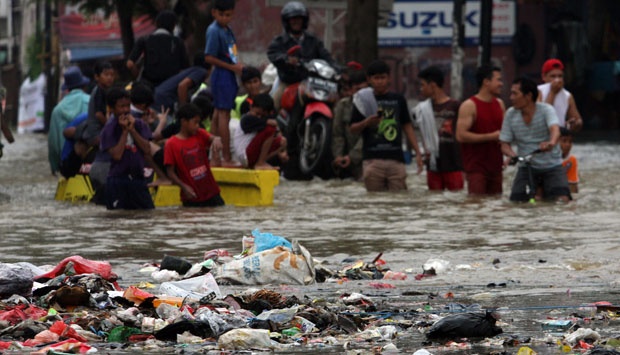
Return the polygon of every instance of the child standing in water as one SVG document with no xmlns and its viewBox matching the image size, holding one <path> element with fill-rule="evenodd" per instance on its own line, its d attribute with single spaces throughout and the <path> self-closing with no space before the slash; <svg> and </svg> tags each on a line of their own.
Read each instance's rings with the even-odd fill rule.
<svg viewBox="0 0 620 355">
<path fill-rule="evenodd" d="M 562 158 L 563 160 L 562 165 L 566 170 L 569 185 L 570 193 L 578 193 L 578 186 L 579 182 L 577 158 L 573 155 L 569 154 L 572 148 L 572 144 L 573 138 L 572 133 L 568 128 L 560 127 L 561 136 L 559 142 L 562 153 Z"/>
<path fill-rule="evenodd" d="M 222 148 L 222 143 L 219 137 L 214 136 L 199 127 L 201 110 L 195 104 L 185 104 L 177 112 L 177 120 L 180 125 L 180 131 L 166 142 L 164 149 L 164 163 L 166 167 L 168 176 L 173 183 L 181 187 L 181 199 L 184 207 L 212 207 L 223 206 L 224 202 L 220 195 L 220 190 L 211 171 L 208 158 L 208 148 L 212 148 L 214 154 L 219 154 Z"/>
</svg>

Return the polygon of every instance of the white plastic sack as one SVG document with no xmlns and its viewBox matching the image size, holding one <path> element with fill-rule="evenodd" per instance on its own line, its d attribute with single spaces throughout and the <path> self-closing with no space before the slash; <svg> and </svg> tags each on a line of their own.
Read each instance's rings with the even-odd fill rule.
<svg viewBox="0 0 620 355">
<path fill-rule="evenodd" d="M 261 329 L 239 328 L 241 329 L 234 329 L 221 335 L 218 340 L 218 349 L 271 349 L 275 347 L 271 340 L 269 334 L 269 330 Z"/>
<path fill-rule="evenodd" d="M 207 273 L 207 274 L 196 277 L 178 281 L 169 282 L 165 282 L 160 285 L 159 292 L 166 295 L 176 297 L 189 297 L 198 300 L 206 296 L 215 295 L 215 298 L 221 298 L 222 296 L 218 285 L 211 273 Z"/>
<path fill-rule="evenodd" d="M 232 284 L 249 285 L 280 284 L 289 284 L 306 285 L 315 283 L 315 271 L 312 257 L 307 249 L 297 243 L 297 241 L 293 241 L 293 251 L 287 248 L 279 247 L 252 254 L 242 259 L 232 261 L 222 265 L 214 269 L 215 278 L 218 283 L 228 282 Z"/>
</svg>

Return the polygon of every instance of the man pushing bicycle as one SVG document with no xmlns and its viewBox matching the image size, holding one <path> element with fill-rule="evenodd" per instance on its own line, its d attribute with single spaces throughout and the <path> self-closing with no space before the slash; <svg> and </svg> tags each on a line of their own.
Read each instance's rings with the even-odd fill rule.
<svg viewBox="0 0 620 355">
<path fill-rule="evenodd" d="M 541 151 L 533 155 L 527 164 L 521 164 L 514 180 L 510 196 L 510 201 L 528 201 L 534 197 L 538 200 L 542 199 L 568 202 L 571 198 L 567 178 L 562 166 L 561 152 L 558 142 L 560 135 L 559 121 L 552 106 L 536 101 L 538 91 L 535 82 L 526 78 L 519 78 L 514 81 L 511 88 L 510 99 L 513 106 L 506 112 L 500 133 L 501 150 L 504 155 L 513 158 L 517 156 L 510 145 L 515 142 L 519 156 L 524 156 L 539 150 Z M 542 193 L 538 188 L 542 186 Z"/>
</svg>

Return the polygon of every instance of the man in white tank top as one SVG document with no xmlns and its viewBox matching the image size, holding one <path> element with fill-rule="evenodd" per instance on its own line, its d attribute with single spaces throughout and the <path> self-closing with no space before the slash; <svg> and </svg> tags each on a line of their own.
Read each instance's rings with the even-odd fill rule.
<svg viewBox="0 0 620 355">
<path fill-rule="evenodd" d="M 568 91 L 564 87 L 563 75 L 564 67 L 563 63 L 557 59 L 549 59 L 542 65 L 542 77 L 544 84 L 538 85 L 539 94 L 538 101 L 547 103 L 553 106 L 558 117 L 561 127 L 565 127 L 572 131 L 579 131 L 582 127 L 583 123 L 582 118 L 577 108 L 573 95 Z"/>
</svg>

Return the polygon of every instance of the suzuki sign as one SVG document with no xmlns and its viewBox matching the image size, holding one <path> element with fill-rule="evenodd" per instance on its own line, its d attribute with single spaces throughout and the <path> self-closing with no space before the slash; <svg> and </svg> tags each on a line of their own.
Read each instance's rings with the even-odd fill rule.
<svg viewBox="0 0 620 355">
<path fill-rule="evenodd" d="M 450 46 L 452 41 L 453 23 L 453 0 L 447 0 L 424 1 L 418 0 L 396 0 L 387 22 L 387 26 L 379 28 L 379 45 L 385 47 L 436 46 Z M 493 5 L 492 44 L 510 44 L 515 31 L 515 2 L 494 0 Z M 479 41 L 480 19 L 480 1 L 466 1 L 464 20 L 465 28 L 465 39 L 467 45 L 477 45 Z"/>
</svg>

